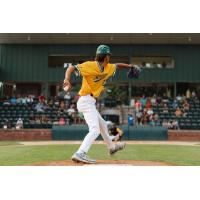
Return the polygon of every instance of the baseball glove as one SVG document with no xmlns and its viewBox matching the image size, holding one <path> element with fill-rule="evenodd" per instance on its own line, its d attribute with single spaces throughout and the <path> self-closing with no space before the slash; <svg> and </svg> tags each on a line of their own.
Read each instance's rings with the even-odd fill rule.
<svg viewBox="0 0 200 200">
<path fill-rule="evenodd" d="M 132 65 L 134 66 L 130 68 L 127 74 L 127 77 L 130 79 L 137 79 L 139 76 L 141 72 L 140 66 L 139 68 L 137 65 Z"/>
</svg>

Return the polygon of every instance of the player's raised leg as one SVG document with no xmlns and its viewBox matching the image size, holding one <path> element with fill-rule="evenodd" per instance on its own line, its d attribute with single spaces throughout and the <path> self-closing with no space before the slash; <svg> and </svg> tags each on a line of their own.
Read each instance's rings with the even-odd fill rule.
<svg viewBox="0 0 200 200">
<path fill-rule="evenodd" d="M 126 144 L 124 143 L 126 142 L 120 142 L 116 144 L 113 143 L 109 135 L 109 134 L 106 121 L 102 118 L 99 112 L 98 113 L 99 122 L 101 134 L 103 138 L 107 145 L 109 152 L 110 155 L 112 155 L 116 153 L 118 151 L 124 149 Z"/>
</svg>

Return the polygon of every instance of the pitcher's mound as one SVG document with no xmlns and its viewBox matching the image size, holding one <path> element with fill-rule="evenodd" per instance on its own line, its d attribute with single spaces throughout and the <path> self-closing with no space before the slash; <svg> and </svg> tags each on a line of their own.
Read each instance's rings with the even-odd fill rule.
<svg viewBox="0 0 200 200">
<path fill-rule="evenodd" d="M 167 163 L 163 162 L 145 161 L 126 160 L 96 160 L 98 161 L 94 164 L 88 164 L 80 163 L 76 163 L 70 160 L 66 160 L 64 161 L 53 161 L 49 162 L 37 163 L 33 164 L 33 166 L 89 166 L 108 166 L 112 165 L 117 166 L 174 166 L 174 164 Z"/>
</svg>

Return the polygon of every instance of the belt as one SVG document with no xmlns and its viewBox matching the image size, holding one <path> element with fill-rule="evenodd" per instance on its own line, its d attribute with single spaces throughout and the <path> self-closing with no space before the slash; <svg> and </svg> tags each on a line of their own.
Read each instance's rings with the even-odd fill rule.
<svg viewBox="0 0 200 200">
<path fill-rule="evenodd" d="M 91 93 L 90 96 L 94 98 L 96 100 L 98 99 Z"/>
</svg>

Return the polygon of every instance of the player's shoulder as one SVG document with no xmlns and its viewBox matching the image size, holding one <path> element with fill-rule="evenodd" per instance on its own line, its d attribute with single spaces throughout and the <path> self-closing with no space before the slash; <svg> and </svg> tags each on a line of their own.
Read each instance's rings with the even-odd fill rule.
<svg viewBox="0 0 200 200">
<path fill-rule="evenodd" d="M 84 62 L 80 65 L 91 66 L 95 66 L 96 65 L 96 61 L 87 61 L 85 62 Z"/>
</svg>

